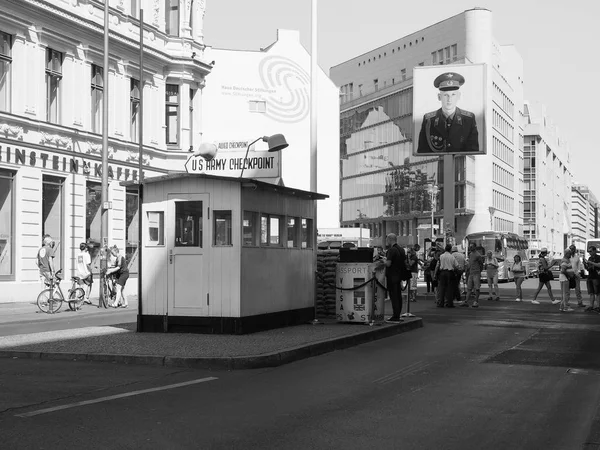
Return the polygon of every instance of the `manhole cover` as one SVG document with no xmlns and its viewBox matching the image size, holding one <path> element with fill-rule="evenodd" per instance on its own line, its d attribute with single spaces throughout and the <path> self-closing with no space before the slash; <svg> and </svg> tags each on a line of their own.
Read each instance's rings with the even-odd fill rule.
<svg viewBox="0 0 600 450">
<path fill-rule="evenodd" d="M 569 367 L 570 371 L 583 369 L 594 370 L 600 370 L 600 361 L 598 349 L 598 344 L 600 337 L 600 331 L 578 330 L 543 329 L 517 346 L 489 358 L 486 362 L 506 364 Z"/>
</svg>

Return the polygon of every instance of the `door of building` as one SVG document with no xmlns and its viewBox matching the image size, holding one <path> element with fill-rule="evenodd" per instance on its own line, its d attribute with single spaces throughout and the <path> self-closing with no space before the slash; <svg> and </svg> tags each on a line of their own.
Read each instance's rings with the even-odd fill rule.
<svg viewBox="0 0 600 450">
<path fill-rule="evenodd" d="M 208 283 L 207 258 L 209 246 L 209 194 L 169 194 L 167 215 L 168 269 L 168 288 L 167 309 L 169 316 L 208 316 Z"/>
</svg>

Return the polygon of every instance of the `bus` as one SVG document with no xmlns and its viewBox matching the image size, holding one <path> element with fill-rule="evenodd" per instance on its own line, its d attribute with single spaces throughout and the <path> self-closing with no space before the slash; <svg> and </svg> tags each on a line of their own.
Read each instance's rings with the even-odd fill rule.
<svg viewBox="0 0 600 450">
<path fill-rule="evenodd" d="M 483 231 L 485 232 L 472 233 L 467 235 L 464 240 L 465 244 L 465 248 L 469 249 L 469 245 L 474 244 L 479 247 L 483 247 L 486 253 L 491 250 L 499 263 L 498 276 L 498 281 L 512 281 L 512 276 L 508 270 L 514 260 L 514 256 L 518 254 L 521 257 L 523 265 L 526 271 L 526 277 L 530 276 L 528 241 L 524 238 L 514 233 L 506 232 Z M 485 269 L 482 273 L 482 279 L 486 278 Z"/>
</svg>

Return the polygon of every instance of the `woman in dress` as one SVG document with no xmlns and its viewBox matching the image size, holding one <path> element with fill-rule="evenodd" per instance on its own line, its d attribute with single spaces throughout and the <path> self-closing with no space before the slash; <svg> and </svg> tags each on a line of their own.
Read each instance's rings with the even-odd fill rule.
<svg viewBox="0 0 600 450">
<path fill-rule="evenodd" d="M 494 300 L 499 301 L 498 275 L 498 270 L 499 264 L 497 260 L 493 255 L 492 251 L 487 251 L 485 260 L 484 261 L 484 265 L 486 272 L 487 276 L 488 290 L 489 288 L 488 300 Z"/>
<path fill-rule="evenodd" d="M 517 253 L 514 257 L 513 265 L 511 265 L 510 270 L 512 272 L 516 287 L 516 301 L 520 302 L 522 298 L 522 291 L 521 286 L 525 278 L 525 269 L 523 265 L 521 257 Z"/>
<path fill-rule="evenodd" d="M 111 249 L 111 253 L 115 259 L 115 267 L 107 268 L 107 274 L 115 273 L 116 283 L 116 298 L 113 304 L 108 306 L 116 308 L 120 307 L 127 308 L 128 304 L 127 298 L 124 293 L 124 289 L 126 282 L 129 277 L 129 271 L 125 257 L 121 255 L 117 246 L 113 246 Z"/>
<path fill-rule="evenodd" d="M 565 249 L 563 258 L 560 263 L 560 270 L 559 279 L 561 287 L 562 299 L 559 307 L 559 311 L 564 312 L 570 312 L 575 311 L 569 306 L 570 294 L 570 279 L 574 278 L 575 274 L 572 267 L 571 258 L 572 255 L 570 249 Z"/>
<path fill-rule="evenodd" d="M 548 250 L 546 248 L 542 248 L 539 255 L 538 268 L 538 279 L 539 283 L 536 291 L 533 298 L 532 303 L 538 304 L 537 297 L 545 285 L 547 289 L 548 294 L 553 305 L 561 302 L 555 299 L 552 292 L 551 287 L 552 274 L 550 270 L 548 262 L 546 258 L 548 254 Z"/>
</svg>

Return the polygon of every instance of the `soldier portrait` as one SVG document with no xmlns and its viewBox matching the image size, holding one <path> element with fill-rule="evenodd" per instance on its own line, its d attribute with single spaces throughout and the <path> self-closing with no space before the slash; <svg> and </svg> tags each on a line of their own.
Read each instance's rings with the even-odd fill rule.
<svg viewBox="0 0 600 450">
<path fill-rule="evenodd" d="M 464 87 L 470 83 L 481 85 L 481 80 L 478 76 L 471 79 L 459 72 L 459 67 L 455 66 L 451 68 L 446 66 L 446 71 L 440 73 L 441 67 L 430 68 L 437 71 L 435 78 L 431 82 L 431 73 L 428 81 L 430 93 L 432 86 L 437 90 L 437 94 L 430 94 L 430 98 L 437 98 L 439 108 L 431 112 L 432 102 L 428 102 L 431 111 L 419 114 L 416 106 L 413 111 L 415 119 L 422 117 L 420 124 L 415 124 L 415 137 L 419 136 L 415 143 L 416 155 L 441 154 L 445 153 L 456 154 L 478 154 L 485 153 L 481 147 L 483 140 L 478 127 L 477 114 L 469 108 L 458 107 L 462 102 Z M 421 89 L 418 98 L 415 92 L 415 107 L 417 99 L 423 99 L 425 89 Z M 482 105 L 478 112 L 480 116 L 484 109 Z M 472 104 L 475 99 L 470 99 Z M 476 90 L 481 88 L 476 86 Z"/>
</svg>

